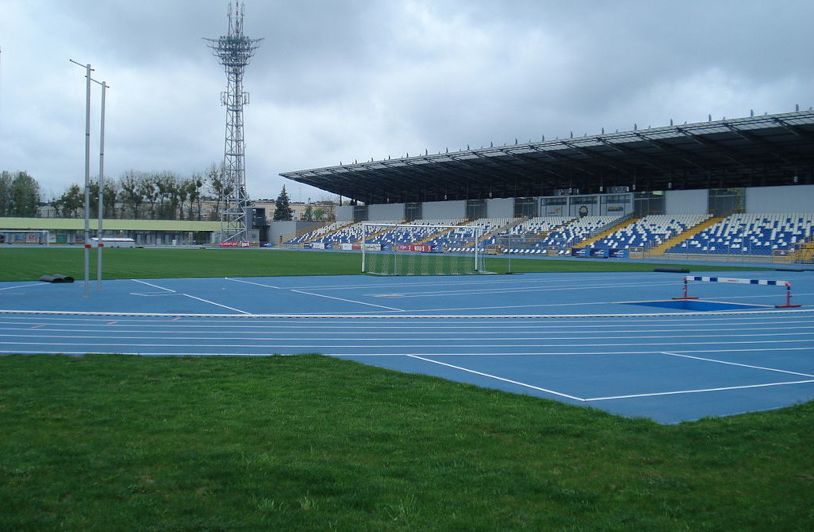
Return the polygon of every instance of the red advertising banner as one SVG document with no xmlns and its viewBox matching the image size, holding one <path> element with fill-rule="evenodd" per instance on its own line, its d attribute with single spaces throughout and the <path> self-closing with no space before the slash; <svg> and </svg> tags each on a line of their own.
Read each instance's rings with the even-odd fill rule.
<svg viewBox="0 0 814 532">
<path fill-rule="evenodd" d="M 397 249 L 400 251 L 407 251 L 420 252 L 427 253 L 432 252 L 432 246 L 425 244 L 399 244 Z"/>
</svg>

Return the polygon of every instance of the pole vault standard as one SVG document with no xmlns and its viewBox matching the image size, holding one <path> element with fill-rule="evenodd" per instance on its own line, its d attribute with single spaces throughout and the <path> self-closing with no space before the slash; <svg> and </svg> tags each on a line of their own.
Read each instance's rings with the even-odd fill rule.
<svg viewBox="0 0 814 532">
<path fill-rule="evenodd" d="M 104 190 L 104 150 L 105 128 L 105 107 L 106 89 L 110 87 L 103 81 L 91 80 L 101 86 L 101 113 L 100 136 L 99 174 L 98 207 L 97 240 L 97 290 L 101 290 L 102 272 L 103 232 Z"/>
<path fill-rule="evenodd" d="M 70 62 L 86 69 L 86 99 L 85 134 L 85 166 L 84 211 L 84 295 L 89 296 L 89 290 L 90 249 L 91 245 L 90 240 L 90 224 L 89 220 L 90 200 L 90 109 L 91 87 L 91 73 L 93 70 L 90 63 L 84 65 L 69 58 Z"/>
<path fill-rule="evenodd" d="M 689 296 L 688 291 L 689 282 L 721 283 L 730 284 L 739 284 L 769 286 L 782 286 L 786 288 L 786 296 L 784 304 L 775 305 L 775 308 L 798 308 L 802 306 L 798 304 L 792 304 L 791 282 L 783 280 L 773 280 L 751 279 L 703 276 L 686 276 L 683 280 L 683 296 L 671 298 L 674 300 L 691 300 L 700 299 L 696 296 Z"/>
</svg>

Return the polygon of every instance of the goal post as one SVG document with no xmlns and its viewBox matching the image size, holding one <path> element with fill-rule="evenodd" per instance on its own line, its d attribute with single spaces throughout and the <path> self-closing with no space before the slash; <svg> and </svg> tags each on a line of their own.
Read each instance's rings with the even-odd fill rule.
<svg viewBox="0 0 814 532">
<path fill-rule="evenodd" d="M 483 254 L 483 232 L 480 226 L 470 226 L 414 223 L 410 224 L 378 223 L 363 223 L 360 243 L 362 259 L 362 273 L 374 275 L 460 275 L 485 273 Z"/>
</svg>

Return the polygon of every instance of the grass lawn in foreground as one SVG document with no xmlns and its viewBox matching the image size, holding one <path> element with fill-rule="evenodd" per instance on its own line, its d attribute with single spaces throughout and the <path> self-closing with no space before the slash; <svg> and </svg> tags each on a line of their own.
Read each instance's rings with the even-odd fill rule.
<svg viewBox="0 0 814 532">
<path fill-rule="evenodd" d="M 155 248 L 118 249 L 112 248 L 103 251 L 103 273 L 105 279 L 132 278 L 176 278 L 240 276 L 327 275 L 361 274 L 361 255 L 356 253 L 252 249 L 237 250 L 205 249 L 177 249 Z M 80 248 L 55 248 L 0 248 L 0 281 L 37 280 L 41 275 L 58 273 L 80 279 L 84 276 L 84 250 Z M 624 272 L 647 271 L 666 265 L 639 262 L 592 259 L 568 260 L 511 258 L 512 272 L 598 272 L 617 271 Z M 486 257 L 486 270 L 498 273 L 506 273 L 509 262 L 504 258 Z M 753 270 L 757 268 L 691 265 L 687 267 L 694 271 Z M 96 250 L 91 253 L 91 279 L 96 277 Z"/>
<path fill-rule="evenodd" d="M 449 529 L 470 530 L 525 529 L 743 529 L 810 530 L 814 527 L 814 402 L 778 411 L 667 426 L 618 417 L 593 410 L 315 356 L 251 358 L 198 358 L 7 356 L 0 359 L 0 529 L 220 529 L 315 530 Z"/>
</svg>

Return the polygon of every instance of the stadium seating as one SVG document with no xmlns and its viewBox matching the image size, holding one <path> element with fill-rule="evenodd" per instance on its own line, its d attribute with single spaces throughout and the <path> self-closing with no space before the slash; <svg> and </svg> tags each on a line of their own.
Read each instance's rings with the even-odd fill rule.
<svg viewBox="0 0 814 532">
<path fill-rule="evenodd" d="M 577 219 L 560 228 L 551 232 L 535 246 L 535 253 L 542 253 L 551 248 L 556 248 L 559 255 L 563 255 L 569 253 L 570 248 L 576 246 L 582 241 L 595 234 L 612 224 L 617 222 L 620 217 L 615 215 L 606 215 L 604 216 L 588 216 Z"/>
<path fill-rule="evenodd" d="M 495 244 L 496 238 L 493 233 L 507 226 L 516 224 L 518 220 L 514 218 L 481 218 L 435 237 L 426 242 L 435 248 L 447 250 L 447 252 L 458 253 L 474 252 L 473 243 L 477 232 L 476 228 L 479 228 L 481 237 L 486 237 L 482 242 L 482 247 L 484 247 Z"/>
<path fill-rule="evenodd" d="M 535 217 L 524 221 L 516 225 L 509 230 L 509 234 L 514 235 L 532 235 L 550 232 L 551 230 L 564 225 L 573 220 L 573 217 L 568 217 L 557 216 L 553 217 Z"/>
<path fill-rule="evenodd" d="M 286 241 L 285 244 L 291 244 L 291 245 L 309 242 L 329 233 L 336 231 L 345 226 L 351 223 L 346 221 L 344 222 L 334 222 L 318 228 Z"/>
<path fill-rule="evenodd" d="M 669 249 L 667 253 L 758 255 L 770 255 L 775 252 L 786 252 L 794 249 L 797 245 L 810 240 L 814 231 L 814 213 L 769 213 L 765 214 L 734 214 L 683 242 Z"/>
<path fill-rule="evenodd" d="M 421 219 L 409 222 L 409 226 L 425 226 L 423 227 L 413 227 L 383 228 L 381 232 L 369 233 L 366 243 L 371 244 L 378 244 L 382 246 L 382 249 L 389 249 L 400 244 L 412 244 L 421 243 L 429 238 L 434 234 L 445 230 L 436 226 L 452 226 L 462 224 L 464 219 Z"/>
<path fill-rule="evenodd" d="M 689 228 L 699 224 L 711 216 L 706 214 L 684 214 L 682 215 L 652 215 L 646 216 L 635 222 L 616 231 L 602 239 L 590 245 L 589 248 L 608 250 L 614 249 L 625 250 L 635 247 L 641 247 L 647 249 L 657 246 L 668 239 L 685 231 Z"/>
</svg>

